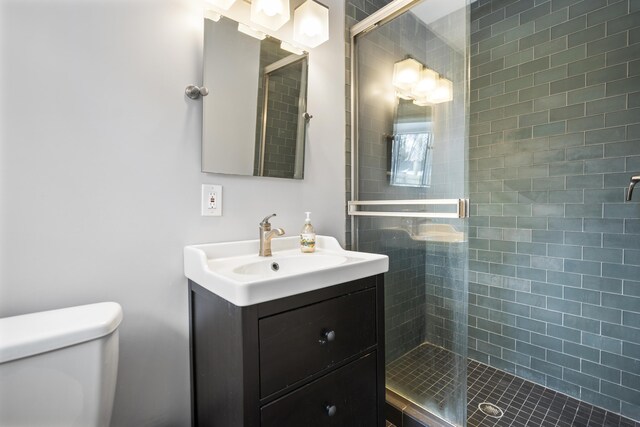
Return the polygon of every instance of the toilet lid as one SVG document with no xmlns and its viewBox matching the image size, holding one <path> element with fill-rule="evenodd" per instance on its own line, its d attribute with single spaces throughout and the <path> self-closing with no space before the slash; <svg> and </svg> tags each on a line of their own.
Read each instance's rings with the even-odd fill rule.
<svg viewBox="0 0 640 427">
<path fill-rule="evenodd" d="M 122 319 L 122 308 L 118 303 L 112 302 L 99 303 L 54 310 L 9 317 L 0 319 L 0 363 L 3 363 L 99 338 L 109 334 L 116 330 Z"/>
</svg>

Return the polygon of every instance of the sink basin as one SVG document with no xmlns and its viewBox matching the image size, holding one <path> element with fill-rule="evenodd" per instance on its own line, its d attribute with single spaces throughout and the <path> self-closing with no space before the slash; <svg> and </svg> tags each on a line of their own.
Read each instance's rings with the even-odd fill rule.
<svg viewBox="0 0 640 427">
<path fill-rule="evenodd" d="M 274 238 L 272 242 L 273 257 L 258 257 L 259 240 L 204 244 L 184 247 L 185 276 L 205 288 L 237 306 L 247 306 L 318 289 L 388 271 L 388 256 L 344 250 L 335 238 L 327 236 L 316 236 L 316 251 L 312 253 L 302 253 L 299 249 L 299 236 Z"/>
<path fill-rule="evenodd" d="M 295 274 L 299 274 L 314 270 L 332 267 L 342 264 L 348 261 L 347 257 L 340 255 L 321 253 L 314 255 L 298 253 L 300 254 L 278 254 L 270 259 L 244 264 L 237 267 L 232 272 L 236 274 L 255 275 L 269 275 L 273 277 L 280 277 L 284 275 Z M 221 262 L 214 261 L 209 264 L 215 268 L 216 264 Z"/>
</svg>

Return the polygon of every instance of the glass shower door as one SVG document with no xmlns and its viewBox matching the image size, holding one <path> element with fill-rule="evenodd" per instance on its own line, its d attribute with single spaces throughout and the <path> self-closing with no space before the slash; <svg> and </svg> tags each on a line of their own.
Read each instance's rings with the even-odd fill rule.
<svg viewBox="0 0 640 427">
<path fill-rule="evenodd" d="M 433 2 L 426 0 L 422 3 L 405 1 L 402 8 L 389 6 L 390 15 L 381 14 L 374 26 L 357 24 L 352 31 L 353 55 L 352 59 L 353 91 L 352 200 L 348 209 L 352 219 L 352 246 L 358 250 L 388 254 L 391 268 L 385 276 L 386 389 L 451 425 L 462 426 L 466 423 L 467 294 L 468 282 L 467 208 L 468 186 L 467 180 L 468 8 L 465 1 L 451 1 L 445 11 L 432 7 Z"/>
</svg>

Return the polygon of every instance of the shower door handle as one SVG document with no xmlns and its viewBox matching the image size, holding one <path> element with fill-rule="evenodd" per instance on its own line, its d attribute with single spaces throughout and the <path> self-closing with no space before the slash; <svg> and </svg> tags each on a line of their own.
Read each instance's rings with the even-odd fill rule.
<svg viewBox="0 0 640 427">
<path fill-rule="evenodd" d="M 450 218 L 459 219 L 469 217 L 469 199 L 419 199 L 417 200 L 384 200 L 362 201 L 348 201 L 348 214 L 352 216 L 376 216 L 395 217 L 418 218 Z M 427 212 L 423 210 L 414 209 L 410 210 L 392 210 L 394 209 L 368 211 L 359 209 L 360 206 L 404 206 L 424 207 L 429 206 L 453 206 L 456 212 Z"/>
</svg>

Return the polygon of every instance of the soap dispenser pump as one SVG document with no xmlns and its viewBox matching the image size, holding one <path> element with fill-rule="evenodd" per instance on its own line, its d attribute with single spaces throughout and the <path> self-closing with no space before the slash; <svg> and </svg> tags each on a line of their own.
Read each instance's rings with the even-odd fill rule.
<svg viewBox="0 0 640 427">
<path fill-rule="evenodd" d="M 306 253 L 311 253 L 315 251 L 316 235 L 315 231 L 311 223 L 310 216 L 311 212 L 305 212 L 306 216 L 305 223 L 300 236 L 300 246 L 301 252 Z"/>
</svg>

